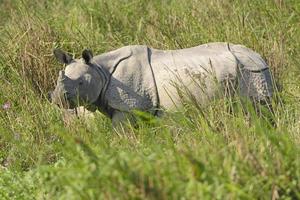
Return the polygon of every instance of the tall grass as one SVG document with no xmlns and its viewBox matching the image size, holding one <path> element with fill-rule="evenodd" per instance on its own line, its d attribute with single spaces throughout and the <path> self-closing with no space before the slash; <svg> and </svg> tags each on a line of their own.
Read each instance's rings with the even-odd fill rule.
<svg viewBox="0 0 300 200">
<path fill-rule="evenodd" d="M 115 1 L 97 0 L 83 1 L 5 0 L 0 2 L 0 77 L 0 199 L 219 199 L 300 199 L 300 124 L 299 52 L 300 36 L 299 28 L 300 14 L 300 3 L 296 0 L 246 0 L 242 1 L 218 0 L 155 0 L 151 1 L 139 0 L 119 0 Z M 53 48 L 62 48 L 78 58 L 84 48 L 92 49 L 95 55 L 129 44 L 146 44 L 154 48 L 167 49 L 183 48 L 214 41 L 224 41 L 243 44 L 260 53 L 268 61 L 279 88 L 277 95 L 281 103 L 274 104 L 276 127 L 272 127 L 265 121 L 253 114 L 245 116 L 241 107 L 237 106 L 234 113 L 228 112 L 226 99 L 216 100 L 209 106 L 200 110 L 190 103 L 177 111 L 165 113 L 162 118 L 154 118 L 138 111 L 138 128 L 130 125 L 123 129 L 113 131 L 110 121 L 100 113 L 95 113 L 95 118 L 65 119 L 63 111 L 48 102 L 46 98 L 47 92 L 54 87 L 59 70 L 63 67 L 56 62 L 52 55 Z M 248 107 L 249 114 L 253 111 Z"/>
</svg>

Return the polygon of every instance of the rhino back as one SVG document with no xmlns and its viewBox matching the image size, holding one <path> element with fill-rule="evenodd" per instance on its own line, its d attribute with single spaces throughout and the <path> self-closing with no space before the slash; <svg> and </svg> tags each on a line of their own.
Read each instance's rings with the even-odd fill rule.
<svg viewBox="0 0 300 200">
<path fill-rule="evenodd" d="M 205 104 L 212 98 L 219 96 L 220 92 L 222 92 L 222 86 L 218 83 L 230 78 L 236 78 L 236 69 L 237 63 L 235 58 L 228 49 L 226 43 L 212 43 L 186 49 L 166 51 L 152 49 L 151 61 L 151 65 L 153 69 L 157 86 L 161 104 L 164 108 L 171 108 L 181 103 L 182 99 L 182 95 L 186 95 L 188 98 L 192 97 L 200 104 Z M 182 92 L 186 94 L 178 94 Z"/>
</svg>

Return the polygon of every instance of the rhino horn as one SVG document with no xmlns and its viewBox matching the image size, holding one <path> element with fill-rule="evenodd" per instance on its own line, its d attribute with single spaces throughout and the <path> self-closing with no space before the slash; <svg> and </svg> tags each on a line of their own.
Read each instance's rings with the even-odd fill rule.
<svg viewBox="0 0 300 200">
<path fill-rule="evenodd" d="M 62 70 L 60 72 L 59 70 L 59 75 L 58 79 L 59 81 L 63 81 L 65 78 L 65 72 L 66 71 Z"/>
</svg>

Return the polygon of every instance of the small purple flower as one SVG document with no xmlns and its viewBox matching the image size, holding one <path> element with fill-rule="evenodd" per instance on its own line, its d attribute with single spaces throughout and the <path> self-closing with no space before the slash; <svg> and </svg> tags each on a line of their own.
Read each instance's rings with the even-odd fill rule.
<svg viewBox="0 0 300 200">
<path fill-rule="evenodd" d="M 7 110 L 11 108 L 11 106 L 10 102 L 7 102 L 3 104 L 2 107 L 4 110 Z"/>
<path fill-rule="evenodd" d="M 15 132 L 14 135 L 15 140 L 19 140 L 20 138 L 20 133 Z"/>
</svg>

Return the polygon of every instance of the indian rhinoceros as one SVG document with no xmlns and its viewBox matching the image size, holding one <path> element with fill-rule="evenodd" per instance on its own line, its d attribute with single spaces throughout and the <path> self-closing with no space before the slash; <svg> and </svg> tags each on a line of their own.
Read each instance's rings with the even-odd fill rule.
<svg viewBox="0 0 300 200">
<path fill-rule="evenodd" d="M 226 43 L 210 43 L 190 48 L 177 50 L 159 50 L 140 45 L 126 46 L 116 50 L 93 57 L 92 51 L 86 49 L 82 53 L 82 59 L 74 59 L 69 55 L 58 49 L 53 50 L 55 57 L 67 67 L 60 71 L 56 87 L 51 96 L 54 103 L 62 102 L 70 108 L 83 105 L 92 110 L 97 109 L 111 118 L 115 122 L 124 118 L 124 114 L 136 109 L 149 112 L 156 115 L 163 109 L 171 109 L 181 104 L 184 96 L 192 98 L 200 105 L 204 105 L 223 91 L 235 92 L 256 102 L 268 102 L 272 96 L 273 91 L 272 81 L 269 67 L 259 54 L 241 45 Z"/>
</svg>

